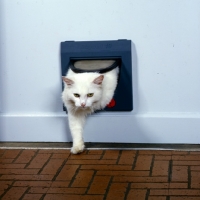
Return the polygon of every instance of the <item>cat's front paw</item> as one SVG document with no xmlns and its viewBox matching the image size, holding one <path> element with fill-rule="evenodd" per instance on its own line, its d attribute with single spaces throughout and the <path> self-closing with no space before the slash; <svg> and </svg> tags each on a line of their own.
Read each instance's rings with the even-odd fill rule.
<svg viewBox="0 0 200 200">
<path fill-rule="evenodd" d="M 83 144 L 78 144 L 80 145 L 76 145 L 71 148 L 71 153 L 76 154 L 80 153 L 84 151 L 85 145 Z"/>
</svg>

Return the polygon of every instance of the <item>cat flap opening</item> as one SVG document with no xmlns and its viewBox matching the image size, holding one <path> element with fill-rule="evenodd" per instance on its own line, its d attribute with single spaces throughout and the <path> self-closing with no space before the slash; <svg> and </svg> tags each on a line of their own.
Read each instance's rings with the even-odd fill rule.
<svg viewBox="0 0 200 200">
<path fill-rule="evenodd" d="M 120 59 L 115 59 L 117 60 L 71 60 L 69 66 L 72 71 L 76 73 L 92 72 L 105 73 L 114 69 L 115 68 L 120 66 Z"/>
<path fill-rule="evenodd" d="M 103 110 L 108 111 L 133 111 L 133 98 L 132 75 L 132 44 L 131 40 L 108 40 L 104 41 L 67 41 L 61 42 L 61 64 L 62 76 L 66 76 L 69 68 L 76 73 L 82 73 L 87 71 L 102 73 L 106 73 L 103 71 L 109 69 L 111 70 L 118 66 L 119 66 L 119 74 L 117 87 L 113 98 L 116 102 L 114 107 L 107 107 Z M 62 89 L 64 89 L 64 84 L 62 84 Z M 94 69 L 96 71 L 90 71 Z"/>
</svg>

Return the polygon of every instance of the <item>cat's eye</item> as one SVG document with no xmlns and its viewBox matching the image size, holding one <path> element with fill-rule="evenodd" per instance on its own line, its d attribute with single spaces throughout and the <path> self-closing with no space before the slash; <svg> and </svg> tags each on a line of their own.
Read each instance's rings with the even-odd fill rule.
<svg viewBox="0 0 200 200">
<path fill-rule="evenodd" d="M 74 96 L 78 98 L 79 96 L 80 98 L 80 95 L 76 93 L 74 93 Z"/>
<path fill-rule="evenodd" d="M 91 97 L 95 94 L 93 93 L 89 93 L 88 92 L 87 97 Z"/>
</svg>

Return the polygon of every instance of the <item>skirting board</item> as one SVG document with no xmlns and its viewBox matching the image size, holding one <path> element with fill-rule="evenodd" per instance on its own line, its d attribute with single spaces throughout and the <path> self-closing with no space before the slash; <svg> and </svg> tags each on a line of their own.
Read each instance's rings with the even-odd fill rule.
<svg viewBox="0 0 200 200">
<path fill-rule="evenodd" d="M 84 138 L 85 142 L 99 142 L 122 143 L 155 143 L 198 144 L 200 143 L 200 113 L 150 113 L 145 114 L 121 113 L 98 113 L 88 117 L 84 130 Z M 26 114 L 22 115 L 18 114 L 0 114 L 0 141 L 5 142 L 68 142 L 72 141 L 67 120 L 67 115 L 64 113 L 52 113 L 44 114 L 38 113 L 40 114 Z"/>
</svg>

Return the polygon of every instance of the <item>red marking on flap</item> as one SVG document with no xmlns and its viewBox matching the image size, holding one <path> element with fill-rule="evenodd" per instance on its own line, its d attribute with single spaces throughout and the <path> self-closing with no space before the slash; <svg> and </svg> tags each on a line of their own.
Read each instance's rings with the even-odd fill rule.
<svg viewBox="0 0 200 200">
<path fill-rule="evenodd" d="M 116 104 L 115 100 L 113 98 L 107 106 L 109 108 L 111 108 L 115 106 Z"/>
</svg>

